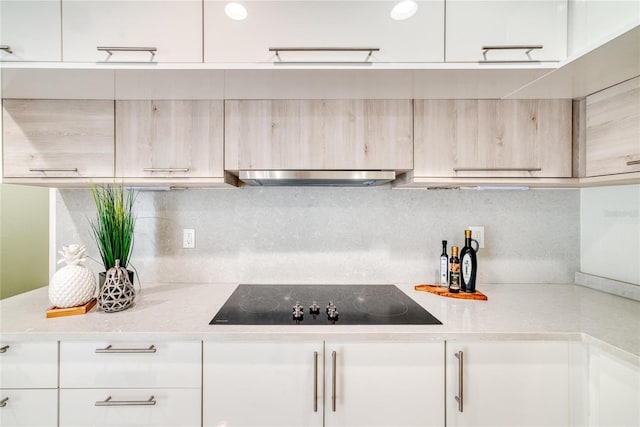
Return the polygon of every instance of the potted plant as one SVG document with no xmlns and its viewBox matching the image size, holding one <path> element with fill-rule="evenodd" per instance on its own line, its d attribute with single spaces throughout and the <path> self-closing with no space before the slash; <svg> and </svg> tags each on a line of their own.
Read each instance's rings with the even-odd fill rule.
<svg viewBox="0 0 640 427">
<path fill-rule="evenodd" d="M 133 210 L 135 195 L 132 191 L 126 190 L 123 185 L 110 185 L 96 186 L 92 185 L 91 190 L 97 210 L 96 217 L 90 223 L 92 234 L 97 244 L 105 271 L 100 274 L 100 289 L 105 281 L 106 272 L 115 267 L 118 259 L 120 267 L 127 268 L 132 250 L 134 237 L 134 229 L 136 220 Z M 130 282 L 133 283 L 133 272 L 127 269 Z"/>
</svg>

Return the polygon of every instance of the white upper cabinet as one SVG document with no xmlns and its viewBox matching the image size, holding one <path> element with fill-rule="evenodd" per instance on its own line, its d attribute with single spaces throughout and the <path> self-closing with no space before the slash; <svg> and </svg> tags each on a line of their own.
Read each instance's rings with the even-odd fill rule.
<svg viewBox="0 0 640 427">
<path fill-rule="evenodd" d="M 0 0 L 0 47 L 0 61 L 61 61 L 61 29 L 60 0 Z"/>
<path fill-rule="evenodd" d="M 202 62 L 202 0 L 141 1 L 103 0 L 95 1 L 62 0 L 62 10 L 63 60 L 67 62 Z M 114 49 L 100 49 L 105 47 Z"/>
<path fill-rule="evenodd" d="M 456 0 L 446 0 L 446 62 L 507 61 L 511 62 L 530 61 L 558 61 L 566 58 L 567 34 L 567 0 L 520 0 L 498 1 Z"/>
<path fill-rule="evenodd" d="M 418 1 L 418 10 L 411 18 L 400 21 L 391 18 L 390 13 L 397 1 L 248 1 L 242 3 L 248 12 L 245 20 L 231 20 L 225 13 L 226 1 L 204 0 L 204 62 L 426 62 L 442 62 L 444 41 L 444 0 Z M 277 47 L 321 48 L 380 48 L 368 57 L 369 51 L 343 52 L 330 51 L 308 52 L 279 51 L 279 57 L 268 49 Z"/>
</svg>

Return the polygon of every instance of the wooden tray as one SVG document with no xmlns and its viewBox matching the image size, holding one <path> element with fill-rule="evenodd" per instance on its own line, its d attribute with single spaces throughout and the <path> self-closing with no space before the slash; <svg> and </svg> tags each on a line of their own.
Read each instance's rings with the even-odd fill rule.
<svg viewBox="0 0 640 427">
<path fill-rule="evenodd" d="M 94 298 L 85 304 L 81 306 L 67 308 L 63 308 L 53 307 L 47 310 L 46 315 L 47 318 L 51 318 L 69 316 L 76 315 L 85 314 L 91 310 L 96 304 L 97 300 Z"/>
<path fill-rule="evenodd" d="M 487 296 L 481 292 L 476 290 L 474 293 L 461 292 L 457 293 L 453 293 L 449 292 L 447 288 L 440 287 L 440 286 L 425 284 L 415 285 L 414 287 L 416 291 L 422 291 L 431 293 L 447 297 L 454 298 L 464 299 L 479 300 L 488 300 Z"/>
</svg>

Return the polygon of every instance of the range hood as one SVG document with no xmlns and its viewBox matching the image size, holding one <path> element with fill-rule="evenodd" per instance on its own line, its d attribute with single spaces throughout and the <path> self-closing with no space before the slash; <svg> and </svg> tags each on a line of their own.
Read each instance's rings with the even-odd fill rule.
<svg viewBox="0 0 640 427">
<path fill-rule="evenodd" d="M 246 184 L 256 186 L 330 186 L 353 187 L 364 187 L 380 185 L 395 180 L 395 171 L 351 171 L 329 170 L 255 170 L 247 171 L 241 170 L 239 173 L 239 179 Z"/>
</svg>

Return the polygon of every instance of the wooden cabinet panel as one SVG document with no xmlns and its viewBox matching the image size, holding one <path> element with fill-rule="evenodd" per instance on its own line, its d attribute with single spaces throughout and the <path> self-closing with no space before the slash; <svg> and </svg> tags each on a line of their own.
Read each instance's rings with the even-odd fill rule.
<svg viewBox="0 0 640 427">
<path fill-rule="evenodd" d="M 640 76 L 588 97 L 586 105 L 586 176 L 594 176 L 623 173 L 640 171 Z"/>
<path fill-rule="evenodd" d="M 223 101 L 164 101 L 146 100 L 144 101 L 116 101 L 116 176 L 128 178 L 133 177 L 224 177 L 223 162 Z"/>
<path fill-rule="evenodd" d="M 571 100 L 415 100 L 415 145 L 414 176 L 419 177 L 571 177 L 571 126 L 572 112 Z"/>
<path fill-rule="evenodd" d="M 412 102 L 408 100 L 227 100 L 225 108 L 225 168 L 229 170 L 249 169 L 334 169 L 407 170 L 413 167 L 412 112 Z"/>
<path fill-rule="evenodd" d="M 55 389 L 49 390 L 25 389 L 16 389 L 8 390 L 0 389 L 0 401 L 7 399 L 4 406 L 0 408 L 0 424 L 4 427 L 21 427 L 26 426 L 49 427 L 55 427 L 59 424 L 57 423 L 58 407 L 58 391 Z"/>
<path fill-rule="evenodd" d="M 4 177 L 112 177 L 114 156 L 114 112 L 113 101 L 83 100 L 28 100 L 4 99 L 3 106 Z"/>
<path fill-rule="evenodd" d="M 0 5 L 0 45 L 8 46 L 12 52 L 0 50 L 0 61 L 61 61 L 61 23 L 60 0 L 1 0 Z"/>
</svg>

